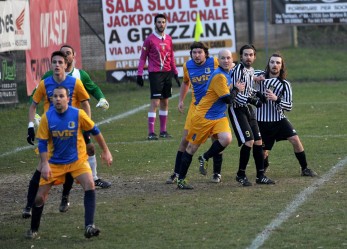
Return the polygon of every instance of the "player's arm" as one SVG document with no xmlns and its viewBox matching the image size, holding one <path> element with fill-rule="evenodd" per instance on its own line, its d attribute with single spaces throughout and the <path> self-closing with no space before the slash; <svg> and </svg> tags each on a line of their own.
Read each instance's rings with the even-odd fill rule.
<svg viewBox="0 0 347 249">
<path fill-rule="evenodd" d="M 184 111 L 184 101 L 189 90 L 190 82 L 189 76 L 188 74 L 188 70 L 186 64 L 187 63 L 184 63 L 183 68 L 184 75 L 183 76 L 183 83 L 180 88 L 180 92 L 178 104 L 178 109 L 182 114 Z"/>
<path fill-rule="evenodd" d="M 79 119 L 81 124 L 81 128 L 89 133 L 93 135 L 94 138 L 97 142 L 102 150 L 102 152 L 101 156 L 102 160 L 106 162 L 107 166 L 111 166 L 113 159 L 105 140 L 99 129 L 94 123 L 86 114 L 84 111 L 80 110 L 79 113 Z"/>
<path fill-rule="evenodd" d="M 91 95 L 97 100 L 99 101 L 96 107 L 101 109 L 106 110 L 109 108 L 109 104 L 104 95 L 102 91 L 98 85 L 91 79 L 88 73 L 83 70 L 80 70 L 81 78 L 81 80 L 87 92 Z"/>
<path fill-rule="evenodd" d="M 49 136 L 48 123 L 46 115 L 45 114 L 42 116 L 42 120 L 39 125 L 37 133 L 38 141 L 38 148 L 40 155 L 41 172 L 41 176 L 47 181 L 50 176 L 51 178 L 51 170 L 48 161 L 48 140 Z"/>
<path fill-rule="evenodd" d="M 83 109 L 90 118 L 91 116 L 91 110 L 90 105 L 88 100 L 84 100 L 86 101 L 82 101 L 81 104 L 81 109 Z"/>
</svg>

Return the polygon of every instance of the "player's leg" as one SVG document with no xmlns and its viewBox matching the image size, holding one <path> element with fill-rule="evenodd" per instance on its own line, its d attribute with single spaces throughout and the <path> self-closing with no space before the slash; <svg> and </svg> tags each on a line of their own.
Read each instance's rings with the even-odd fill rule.
<svg viewBox="0 0 347 249">
<path fill-rule="evenodd" d="M 158 135 L 162 138 L 170 138 L 172 137 L 167 131 L 168 114 L 169 106 L 169 99 L 172 95 L 172 73 L 170 72 L 163 72 L 157 76 L 161 78 L 159 80 L 161 83 L 162 88 L 161 89 L 162 98 L 160 100 L 159 116 L 160 124 L 160 135 Z"/>
<path fill-rule="evenodd" d="M 29 183 L 27 195 L 27 202 L 25 207 L 22 212 L 22 217 L 26 219 L 31 217 L 31 209 L 34 203 L 37 192 L 39 188 L 39 184 L 41 176 L 41 167 L 40 158 L 39 161 L 37 168 L 32 177 Z"/>
<path fill-rule="evenodd" d="M 232 108 L 231 106 L 228 110 L 230 121 L 231 121 L 235 136 L 236 136 L 238 141 L 238 145 L 241 146 L 239 160 L 239 164 L 238 171 L 236 175 L 236 180 L 244 186 L 250 186 L 253 185 L 249 182 L 245 172 L 246 172 L 246 168 L 249 161 L 251 150 L 253 146 L 254 140 L 253 132 L 249 123 L 249 118 L 248 120 L 249 114 L 248 107 Z"/>
<path fill-rule="evenodd" d="M 38 237 L 38 232 L 40 225 L 40 223 L 44 206 L 48 196 L 48 194 L 53 184 L 51 183 L 49 184 L 41 185 L 38 190 L 37 193 L 32 209 L 32 213 L 30 229 L 27 231 L 26 236 L 29 239 L 33 239 Z"/>
</svg>

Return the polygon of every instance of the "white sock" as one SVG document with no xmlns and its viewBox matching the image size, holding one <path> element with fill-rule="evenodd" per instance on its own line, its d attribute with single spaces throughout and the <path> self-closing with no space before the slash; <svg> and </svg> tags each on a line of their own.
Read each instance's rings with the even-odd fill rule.
<svg viewBox="0 0 347 249">
<path fill-rule="evenodd" d="M 88 162 L 89 162 L 91 168 L 94 181 L 98 179 L 97 174 L 97 164 L 96 157 L 94 154 L 93 156 L 89 156 L 88 158 Z"/>
</svg>

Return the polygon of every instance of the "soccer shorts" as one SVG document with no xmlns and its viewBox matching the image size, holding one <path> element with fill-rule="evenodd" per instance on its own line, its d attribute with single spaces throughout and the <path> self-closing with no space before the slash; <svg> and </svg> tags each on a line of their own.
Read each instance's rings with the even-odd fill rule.
<svg viewBox="0 0 347 249">
<path fill-rule="evenodd" d="M 185 130 L 189 130 L 191 126 L 191 120 L 193 116 L 194 111 L 195 113 L 196 105 L 195 106 L 193 102 L 192 102 L 191 102 L 186 118 L 185 124 L 184 127 Z"/>
<path fill-rule="evenodd" d="M 194 114 L 192 119 L 191 122 L 191 126 L 189 130 L 188 131 L 187 140 L 192 144 L 202 144 L 206 142 L 206 141 L 210 136 L 224 132 L 228 132 L 231 133 L 231 131 L 227 117 L 219 118 L 221 119 L 211 120 L 207 119 Z"/>
<path fill-rule="evenodd" d="M 238 145 L 240 146 L 246 142 L 252 140 L 257 141 L 262 139 L 257 122 L 255 113 L 253 109 L 250 105 L 248 105 L 243 107 L 233 108 L 231 105 L 228 109 L 228 112 L 230 120 L 232 124 L 233 129 L 238 141 Z"/>
<path fill-rule="evenodd" d="M 65 182 L 65 176 L 67 173 L 71 173 L 72 177 L 75 178 L 83 174 L 88 173 L 92 174 L 92 172 L 89 164 L 88 161 L 80 160 L 77 161 L 70 164 L 61 165 L 55 164 L 50 164 L 50 166 L 52 173 L 51 177 L 47 181 L 45 180 L 41 177 L 40 181 L 40 185 L 44 185 L 52 183 L 55 185 L 62 184 Z"/>
<path fill-rule="evenodd" d="M 276 140 L 277 141 L 286 140 L 290 137 L 297 135 L 297 133 L 288 119 L 285 118 L 281 120 L 274 122 L 258 122 L 259 128 L 262 135 L 263 142 L 265 151 L 266 150 L 271 150 Z"/>
<path fill-rule="evenodd" d="M 171 72 L 150 72 L 149 75 L 150 87 L 151 95 L 151 99 L 164 99 L 168 98 L 172 96 L 172 79 L 173 73 Z"/>
</svg>

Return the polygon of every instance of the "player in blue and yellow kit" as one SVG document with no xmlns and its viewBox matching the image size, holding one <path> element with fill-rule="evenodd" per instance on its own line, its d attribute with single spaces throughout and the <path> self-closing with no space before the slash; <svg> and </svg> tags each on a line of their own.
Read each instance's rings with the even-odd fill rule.
<svg viewBox="0 0 347 249">
<path fill-rule="evenodd" d="M 196 106 L 199 102 L 202 97 L 205 93 L 206 89 L 206 84 L 209 78 L 214 71 L 218 66 L 218 62 L 217 58 L 209 56 L 208 47 L 204 43 L 200 42 L 193 42 L 190 47 L 190 55 L 191 59 L 183 64 L 183 84 L 181 85 L 179 98 L 178 109 L 181 113 L 184 113 L 184 101 L 190 87 L 192 89 L 191 94 L 191 100 L 188 112 L 186 119 L 182 137 L 176 156 L 175 166 L 174 171 L 169 177 L 166 181 L 167 184 L 175 183 L 177 180 L 182 155 L 186 148 L 188 144 L 186 137 L 188 133 L 190 126 L 190 122 Z M 221 165 L 222 160 L 222 156 L 218 154 L 218 156 L 214 158 L 215 165 Z M 214 171 L 215 174 L 220 174 L 220 167 L 216 167 Z"/>
<path fill-rule="evenodd" d="M 192 189 L 193 187 L 186 182 L 185 178 L 192 160 L 194 154 L 202 143 L 203 144 L 210 136 L 214 136 L 216 139 L 212 144 L 209 150 L 201 156 L 206 162 L 210 158 L 221 153 L 231 142 L 232 138 L 228 120 L 226 117 L 225 112 L 228 104 L 232 103 L 233 100 L 238 91 L 243 91 L 242 84 L 236 84 L 236 87 L 230 91 L 230 86 L 232 82 L 231 77 L 233 62 L 232 53 L 228 50 L 224 49 L 219 52 L 218 57 L 219 66 L 210 77 L 206 86 L 206 92 L 198 104 L 191 120 L 190 128 L 187 135 L 188 145 L 182 156 L 177 184 L 179 189 Z"/>
<path fill-rule="evenodd" d="M 50 108 L 42 117 L 38 130 L 37 135 L 39 142 L 38 146 L 40 155 L 41 178 L 39 187 L 32 210 L 31 228 L 27 232 L 26 237 L 32 239 L 37 237 L 44 205 L 51 187 L 56 184 L 62 184 L 65 180 L 65 174 L 69 173 L 80 182 L 85 192 L 84 196 L 85 218 L 85 237 L 99 236 L 100 230 L 94 226 L 95 200 L 95 187 L 90 167 L 87 161 L 88 157 L 84 140 L 82 130 L 89 131 L 98 143 L 102 150 L 101 158 L 110 166 L 112 163 L 112 156 L 99 129 L 84 111 L 73 107 L 69 106 L 69 89 L 62 85 L 60 85 L 53 90 L 51 100 L 55 108 Z"/>
<path fill-rule="evenodd" d="M 52 98 L 54 89 L 58 86 L 62 85 L 69 89 L 69 105 L 79 108 L 80 107 L 90 116 L 89 96 L 80 80 L 65 74 L 65 72 L 67 65 L 67 59 L 62 51 L 54 51 L 51 56 L 53 75 L 43 80 L 41 80 L 32 98 L 33 100 L 29 108 L 29 121 L 27 142 L 33 145 L 35 137 L 34 122 L 37 106 L 43 99 L 44 103 L 44 112 L 48 111 L 53 105 Z M 27 198 L 27 204 L 23 211 L 22 216 L 24 218 L 29 218 L 31 214 L 30 211 L 32 205 L 38 188 L 41 172 L 40 164 L 39 164 L 29 183 Z"/>
</svg>

